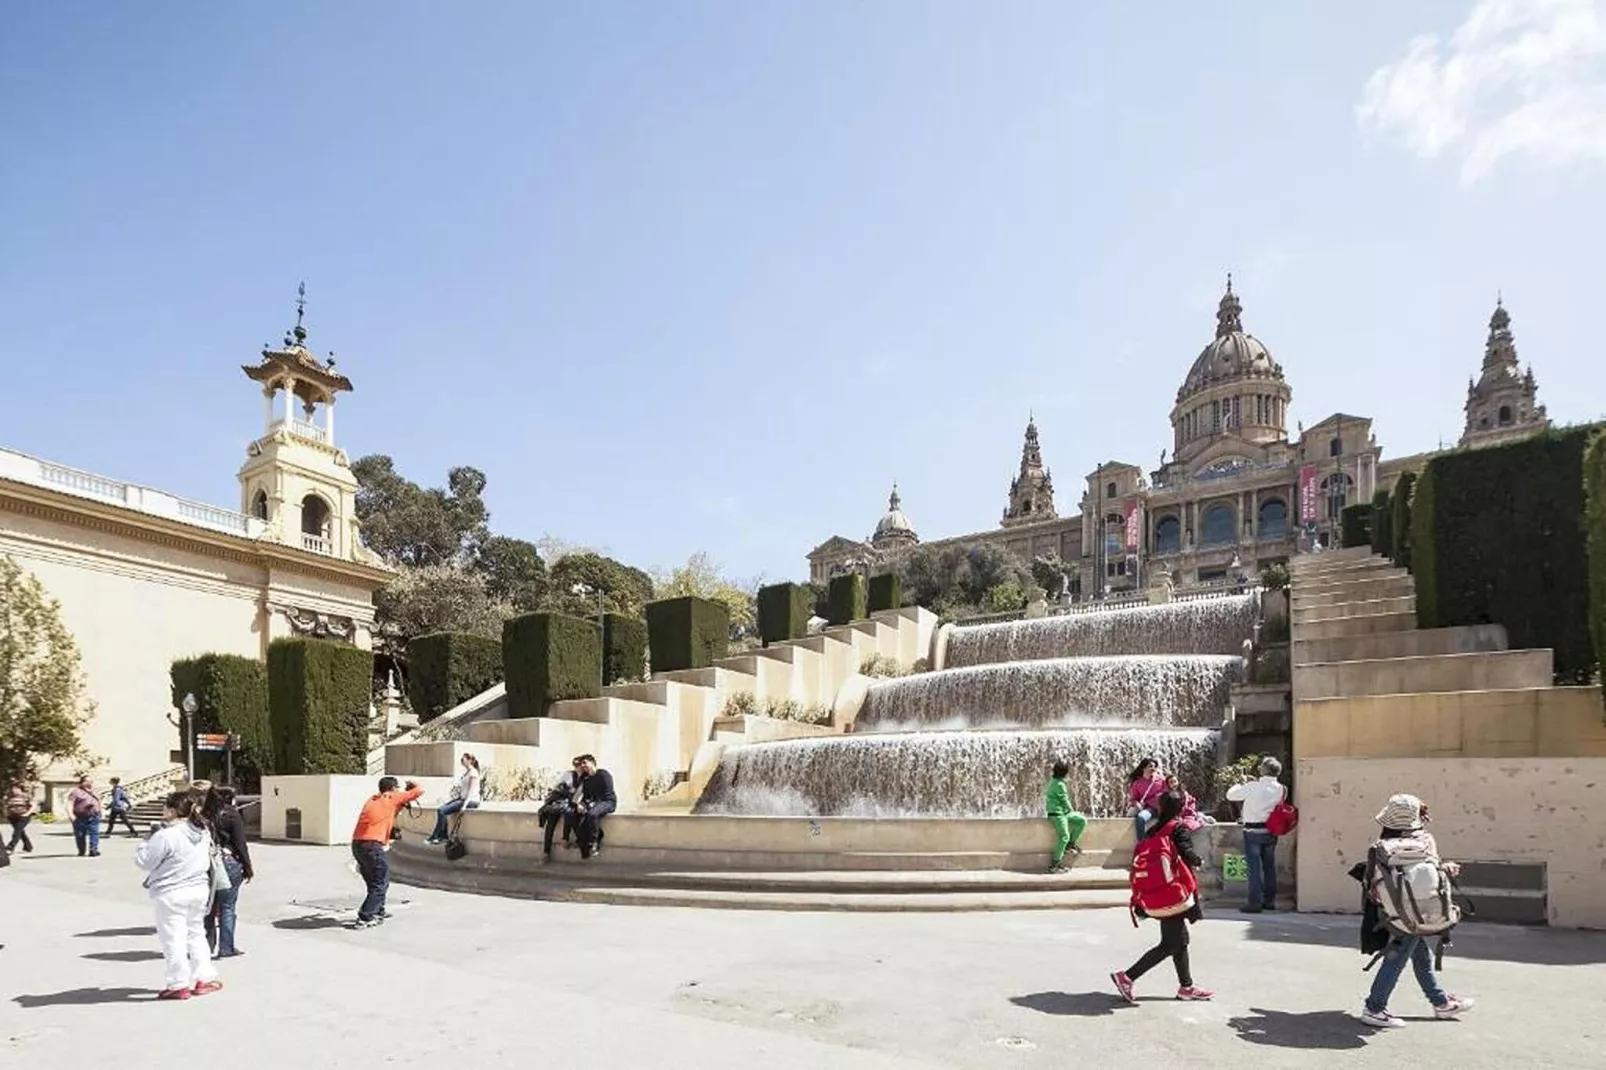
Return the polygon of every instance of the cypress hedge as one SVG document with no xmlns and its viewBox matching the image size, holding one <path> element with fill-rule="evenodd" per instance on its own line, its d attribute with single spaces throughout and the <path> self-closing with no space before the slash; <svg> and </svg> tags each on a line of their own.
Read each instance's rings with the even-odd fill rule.
<svg viewBox="0 0 1606 1070">
<path fill-rule="evenodd" d="M 827 622 L 833 626 L 843 625 L 868 618 L 868 602 L 865 577 L 857 572 L 848 572 L 832 578 L 829 583 Z"/>
<path fill-rule="evenodd" d="M 532 613 L 504 622 L 502 646 L 510 718 L 545 717 L 555 701 L 598 697 L 603 662 L 601 630 L 594 621 L 553 613 Z"/>
<path fill-rule="evenodd" d="M 1584 463 L 1586 498 L 1587 545 L 1590 596 L 1589 613 L 1597 665 L 1606 667 L 1606 432 L 1595 435 L 1587 451 Z M 1603 688 L 1606 688 L 1606 673 L 1603 673 Z"/>
<path fill-rule="evenodd" d="M 1387 557 L 1392 557 L 1392 507 L 1389 491 L 1380 489 L 1374 495 L 1371 507 L 1370 530 L 1370 543 L 1375 552 Z"/>
<path fill-rule="evenodd" d="M 605 613 L 602 639 L 603 647 L 604 683 L 611 684 L 621 681 L 635 681 L 645 679 L 647 671 L 647 631 L 645 621 L 639 618 L 617 613 Z"/>
<path fill-rule="evenodd" d="M 809 586 L 793 583 L 783 583 L 760 587 L 757 596 L 757 613 L 759 633 L 764 645 L 804 637 L 807 633 L 808 621 L 813 607 L 814 595 Z"/>
<path fill-rule="evenodd" d="M 236 785 L 253 792 L 258 789 L 261 775 L 276 773 L 267 670 L 258 659 L 226 654 L 206 654 L 198 657 L 173 661 L 169 672 L 173 707 L 180 707 L 186 694 L 194 694 L 198 705 L 191 726 L 196 733 L 232 733 L 238 735 L 240 748 L 233 757 Z M 222 782 L 228 759 L 221 753 L 197 751 L 195 755 L 197 776 Z M 185 748 L 180 727 L 179 750 Z"/>
<path fill-rule="evenodd" d="M 1344 549 L 1370 545 L 1371 535 L 1370 529 L 1373 505 L 1362 503 L 1345 507 L 1341 513 L 1341 544 Z"/>
<path fill-rule="evenodd" d="M 413 711 L 423 724 L 504 680 L 501 641 L 463 633 L 442 632 L 416 637 L 407 645 L 408 693 Z"/>
<path fill-rule="evenodd" d="M 1391 499 L 1391 527 L 1392 557 L 1395 564 L 1409 570 L 1411 566 L 1411 541 L 1412 505 L 1417 476 L 1414 471 L 1405 471 L 1397 480 Z"/>
<path fill-rule="evenodd" d="M 900 608 L 902 604 L 902 578 L 896 571 L 873 576 L 868 582 L 867 597 L 867 609 L 869 613 Z"/>
<path fill-rule="evenodd" d="M 729 639 L 729 611 L 722 603 L 692 596 L 649 602 L 645 610 L 651 664 L 655 672 L 668 672 L 705 667 L 726 656 Z"/>
<path fill-rule="evenodd" d="M 1517 443 L 1451 453 L 1432 459 L 1416 484 L 1412 509 L 1411 553 L 1416 581 L 1418 624 L 1423 628 L 1492 623 L 1505 625 L 1513 649 L 1551 648 L 1558 683 L 1582 683 L 1591 680 L 1596 662 L 1589 626 L 1589 568 L 1584 516 L 1584 452 L 1592 429 L 1581 428 L 1543 434 Z"/>
<path fill-rule="evenodd" d="M 324 640 L 287 638 L 273 641 L 269 648 L 267 674 L 275 762 L 281 774 L 365 774 L 372 692 L 373 654 L 348 644 Z"/>
</svg>

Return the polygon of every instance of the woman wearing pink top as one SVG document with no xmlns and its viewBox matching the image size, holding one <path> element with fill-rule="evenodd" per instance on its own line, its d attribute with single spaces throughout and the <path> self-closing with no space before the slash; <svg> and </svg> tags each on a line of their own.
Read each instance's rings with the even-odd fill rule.
<svg viewBox="0 0 1606 1070">
<path fill-rule="evenodd" d="M 1197 831 L 1205 826 L 1205 821 L 1198 812 L 1196 800 L 1181 783 L 1178 775 L 1172 774 L 1164 778 L 1167 791 L 1178 795 L 1182 800 L 1182 809 L 1178 818 L 1179 823 L 1191 831 Z"/>
<path fill-rule="evenodd" d="M 1144 757 L 1129 776 L 1129 815 L 1134 819 L 1136 839 L 1142 840 L 1149 822 L 1154 815 L 1158 800 L 1166 791 L 1165 778 L 1160 774 L 1157 761 L 1151 757 Z"/>
</svg>

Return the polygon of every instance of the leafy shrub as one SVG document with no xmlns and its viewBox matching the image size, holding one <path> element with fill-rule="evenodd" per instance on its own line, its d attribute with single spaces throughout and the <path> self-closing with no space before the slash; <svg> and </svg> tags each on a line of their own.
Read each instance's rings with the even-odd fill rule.
<svg viewBox="0 0 1606 1070">
<path fill-rule="evenodd" d="M 759 707 L 753 692 L 740 691 L 728 694 L 721 710 L 721 717 L 732 717 L 757 714 Z"/>
<path fill-rule="evenodd" d="M 1285 591 L 1290 586 L 1291 578 L 1288 566 L 1283 563 L 1274 563 L 1263 569 L 1260 576 L 1260 585 L 1265 589 L 1271 591 Z"/>
<path fill-rule="evenodd" d="M 877 653 L 869 655 L 862 660 L 859 671 L 862 675 L 878 678 L 894 678 L 904 676 L 906 672 L 895 658 Z"/>
<path fill-rule="evenodd" d="M 519 766 L 508 768 L 489 768 L 484 771 L 482 782 L 482 797 L 486 802 L 497 801 L 516 802 L 543 801 L 548 790 L 560 781 L 563 774 L 557 770 L 546 767 L 538 768 Z"/>
<path fill-rule="evenodd" d="M 868 582 L 867 601 L 867 609 L 868 613 L 900 608 L 902 604 L 902 577 L 893 571 L 872 577 Z"/>
<path fill-rule="evenodd" d="M 757 595 L 757 617 L 759 632 L 764 645 L 804 637 L 806 633 L 815 595 L 806 584 L 782 583 L 759 588 Z"/>
<path fill-rule="evenodd" d="M 1371 504 L 1356 504 L 1345 507 L 1341 513 L 1341 544 L 1344 549 L 1370 545 L 1370 531 L 1372 508 Z"/>
<path fill-rule="evenodd" d="M 651 662 L 654 672 L 667 672 L 706 667 L 726 656 L 729 640 L 729 611 L 722 603 L 692 596 L 650 602 L 645 609 Z"/>
<path fill-rule="evenodd" d="M 1589 613 L 1597 664 L 1606 667 L 1606 432 L 1594 436 L 1584 461 L 1586 492 L 1588 567 L 1590 596 Z M 1606 689 L 1606 673 L 1603 673 L 1603 689 Z"/>
<path fill-rule="evenodd" d="M 615 613 L 605 613 L 603 620 L 603 679 L 606 684 L 643 681 L 647 676 L 647 626 L 643 619 Z"/>
<path fill-rule="evenodd" d="M 845 625 L 854 621 L 866 619 L 868 615 L 868 599 L 864 576 L 856 571 L 832 577 L 829 584 L 827 622 L 833 626 Z"/>
<path fill-rule="evenodd" d="M 1558 683 L 1588 683 L 1596 665 L 1589 623 L 1589 568 L 1584 511 L 1584 453 L 1592 428 L 1578 428 L 1544 434 L 1512 444 L 1449 453 L 1430 460 L 1414 489 L 1411 548 L 1416 584 L 1418 625 L 1423 628 L 1494 623 L 1505 625 L 1513 649 L 1552 649 Z"/>
<path fill-rule="evenodd" d="M 173 707 L 180 707 L 185 694 L 194 694 L 198 706 L 190 726 L 196 733 L 233 733 L 239 737 L 240 749 L 232 758 L 237 782 L 247 790 L 256 791 L 261 775 L 277 773 L 274 755 L 273 730 L 270 714 L 267 667 L 255 658 L 224 654 L 206 654 L 198 657 L 173 661 L 170 670 Z M 197 776 L 222 782 L 228 759 L 219 752 L 195 752 Z M 180 728 L 179 750 L 185 746 Z"/>
<path fill-rule="evenodd" d="M 1370 530 L 1370 543 L 1376 553 L 1391 557 L 1393 552 L 1392 539 L 1392 528 L 1393 512 L 1389 493 L 1385 490 L 1378 490 L 1374 496 L 1371 507 Z"/>
<path fill-rule="evenodd" d="M 416 637 L 408 643 L 408 693 L 411 704 L 421 723 L 426 723 L 503 681 L 503 652 L 501 641 L 462 633 L 443 632 Z"/>
<path fill-rule="evenodd" d="M 324 640 L 285 638 L 270 643 L 267 670 L 274 762 L 279 773 L 289 775 L 341 775 L 366 774 L 373 664 L 372 653 L 343 643 Z"/>
<path fill-rule="evenodd" d="M 831 710 L 827 705 L 806 705 L 789 698 L 783 699 L 771 698 L 760 704 L 751 692 L 734 692 L 728 695 L 721 710 L 720 717 L 761 716 L 813 724 L 826 724 L 830 722 Z"/>
<path fill-rule="evenodd" d="M 1397 480 L 1391 498 L 1391 524 L 1392 558 L 1396 566 L 1411 569 L 1412 521 L 1412 505 L 1415 487 L 1418 477 L 1415 471 L 1405 471 Z"/>
<path fill-rule="evenodd" d="M 538 613 L 517 617 L 504 623 L 502 647 L 510 718 L 546 717 L 553 702 L 594 697 L 600 694 L 602 655 L 601 631 L 594 621 L 558 614 Z"/>
</svg>

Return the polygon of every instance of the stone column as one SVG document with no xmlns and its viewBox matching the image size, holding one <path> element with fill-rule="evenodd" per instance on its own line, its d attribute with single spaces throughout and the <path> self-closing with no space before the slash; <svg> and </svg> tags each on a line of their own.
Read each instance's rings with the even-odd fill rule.
<svg viewBox="0 0 1606 1070">
<path fill-rule="evenodd" d="M 264 429 L 265 433 L 270 429 L 274 421 L 274 405 L 276 390 L 274 386 L 268 385 L 263 388 L 264 402 L 264 414 L 265 418 Z"/>
<path fill-rule="evenodd" d="M 286 378 L 284 385 L 284 390 L 286 395 L 285 420 L 287 424 L 293 424 L 296 419 L 295 405 L 297 400 L 295 394 L 296 382 L 295 378 Z"/>
<path fill-rule="evenodd" d="M 332 392 L 326 399 L 325 420 L 325 433 L 328 444 L 332 446 L 334 442 L 335 406 L 335 396 Z"/>
</svg>

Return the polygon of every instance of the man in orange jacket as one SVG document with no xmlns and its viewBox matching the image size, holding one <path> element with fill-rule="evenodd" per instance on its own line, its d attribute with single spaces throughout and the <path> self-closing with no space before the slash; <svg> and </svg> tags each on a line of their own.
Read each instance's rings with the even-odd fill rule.
<svg viewBox="0 0 1606 1070">
<path fill-rule="evenodd" d="M 370 928 L 381 924 L 389 915 L 385 908 L 389 882 L 387 852 L 396 817 L 400 810 L 423 795 L 423 790 L 411 780 L 406 781 L 405 791 L 399 791 L 396 777 L 384 776 L 378 783 L 379 793 L 373 796 L 364 804 L 351 837 L 351 849 L 359 871 L 367 886 L 367 894 L 358 912 L 357 928 Z"/>
</svg>

